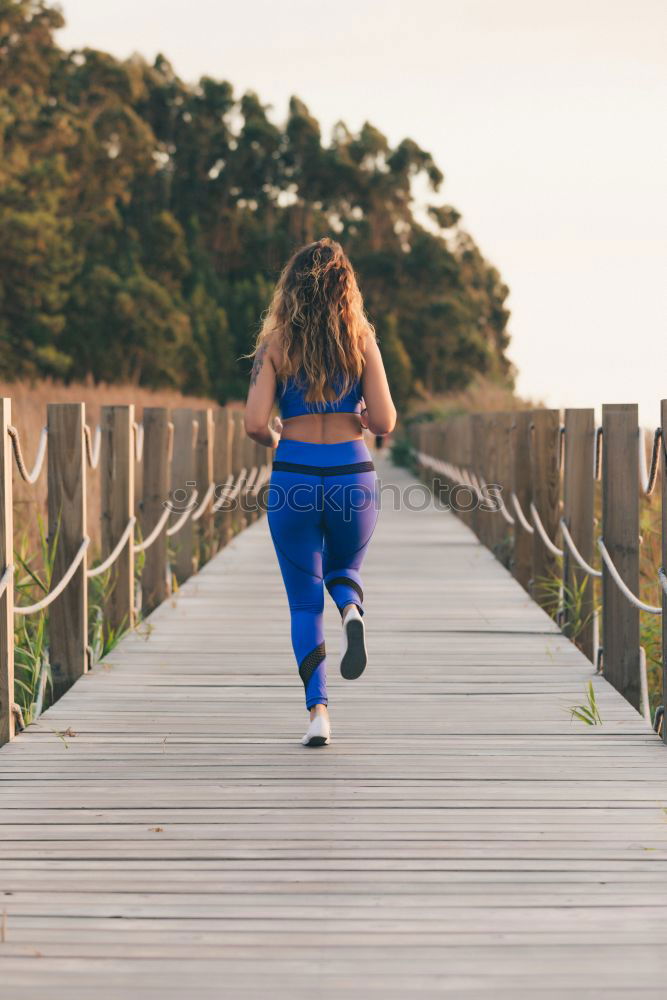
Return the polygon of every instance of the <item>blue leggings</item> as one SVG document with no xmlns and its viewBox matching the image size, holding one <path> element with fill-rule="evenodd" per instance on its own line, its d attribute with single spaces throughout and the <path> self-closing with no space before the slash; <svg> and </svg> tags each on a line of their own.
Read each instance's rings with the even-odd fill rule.
<svg viewBox="0 0 667 1000">
<path fill-rule="evenodd" d="M 324 590 L 325 585 L 339 610 L 353 602 L 363 611 L 363 589 L 359 571 L 377 519 L 376 476 L 369 451 L 361 439 L 334 444 L 317 444 L 281 439 L 276 452 L 267 499 L 268 521 L 287 594 L 291 617 L 291 638 L 300 676 L 304 685 L 307 708 L 327 703 L 326 660 L 323 626 Z"/>
</svg>

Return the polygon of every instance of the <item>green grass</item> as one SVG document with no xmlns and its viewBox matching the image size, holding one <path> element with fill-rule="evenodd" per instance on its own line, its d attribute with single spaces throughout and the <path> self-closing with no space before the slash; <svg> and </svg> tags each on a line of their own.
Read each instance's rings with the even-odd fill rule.
<svg viewBox="0 0 667 1000">
<path fill-rule="evenodd" d="M 602 720 L 597 703 L 592 681 L 589 680 L 586 691 L 586 701 L 584 704 L 572 707 L 568 710 L 572 721 L 577 720 L 589 726 L 602 725 Z"/>
</svg>

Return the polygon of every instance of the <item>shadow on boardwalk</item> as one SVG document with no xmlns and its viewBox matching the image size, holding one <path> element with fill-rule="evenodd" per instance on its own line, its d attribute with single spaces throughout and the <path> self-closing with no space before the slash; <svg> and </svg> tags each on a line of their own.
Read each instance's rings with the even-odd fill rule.
<svg viewBox="0 0 667 1000">
<path fill-rule="evenodd" d="M 265 997 L 602 997 L 663 997 L 663 949 L 667 941 L 667 795 L 664 749 L 633 709 L 601 679 L 594 680 L 604 726 L 590 730 L 569 721 L 568 706 L 580 702 L 593 669 L 464 526 L 451 515 L 432 510 L 383 513 L 365 568 L 371 665 L 361 681 L 349 685 L 336 676 L 337 615 L 328 609 L 333 746 L 306 752 L 298 743 L 306 718 L 289 641 L 286 604 L 264 520 L 246 531 L 152 616 L 150 637 L 129 636 L 104 666 L 85 677 L 33 727 L 0 752 L 0 909 L 5 912 L 0 958 L 3 998 Z M 407 486 L 407 474 L 385 466 L 382 477 Z"/>
</svg>

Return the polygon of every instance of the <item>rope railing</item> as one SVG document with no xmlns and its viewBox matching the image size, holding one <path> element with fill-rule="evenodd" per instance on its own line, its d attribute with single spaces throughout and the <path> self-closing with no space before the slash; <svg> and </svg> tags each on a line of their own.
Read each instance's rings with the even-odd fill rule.
<svg viewBox="0 0 667 1000">
<path fill-rule="evenodd" d="M 143 455 L 144 431 L 143 424 L 133 421 L 132 424 L 132 428 L 134 448 L 134 456 L 137 463 L 142 461 Z"/>
<path fill-rule="evenodd" d="M 7 426 L 7 432 L 11 439 L 14 456 L 19 473 L 22 479 L 30 485 L 34 484 L 39 477 L 43 467 L 47 448 L 48 434 L 47 426 L 41 429 L 35 461 L 31 470 L 28 470 L 23 454 L 18 430 L 13 425 Z"/>
<path fill-rule="evenodd" d="M 598 538 L 597 543 L 602 558 L 610 574 L 616 585 L 630 603 L 640 610 L 653 614 L 662 615 L 662 608 L 648 604 L 640 600 L 630 589 L 623 580 L 618 570 L 610 556 L 604 543 L 603 538 Z"/>
<path fill-rule="evenodd" d="M 92 470 L 98 468 L 101 446 L 101 429 L 99 425 L 96 426 L 94 437 L 88 424 L 84 424 L 84 432 L 86 452 L 88 464 Z"/>
<path fill-rule="evenodd" d="M 149 534 L 140 542 L 133 545 L 133 550 L 135 554 L 143 552 L 150 548 L 160 535 L 169 517 L 173 511 L 169 507 L 165 507 L 157 522 Z"/>
<path fill-rule="evenodd" d="M 27 621 L 30 615 L 49 611 L 49 656 L 61 666 L 52 691 L 56 698 L 92 665 L 92 656 L 85 605 L 85 584 L 114 570 L 113 587 L 104 596 L 100 609 L 108 626 L 120 634 L 135 625 L 137 615 L 149 613 L 171 593 L 175 581 L 183 584 L 202 562 L 258 516 L 262 507 L 238 502 L 243 499 L 257 499 L 270 474 L 269 449 L 252 443 L 244 433 L 240 411 L 230 408 L 201 410 L 148 407 L 139 423 L 131 405 L 103 407 L 99 425 L 87 424 L 85 404 L 75 403 L 50 404 L 48 424 L 41 432 L 33 467 L 27 465 L 20 435 L 11 420 L 11 400 L 4 398 L 0 407 L 0 463 L 4 463 L 5 490 L 0 500 L 0 549 L 6 558 L 12 550 L 12 465 L 24 481 L 33 485 L 43 470 L 47 472 L 48 531 L 57 542 L 58 565 L 67 565 L 56 585 L 29 604 L 21 605 L 14 590 L 15 567 L 7 562 L 0 578 L 0 599 L 5 601 L 9 614 Z M 89 480 L 100 491 L 102 532 L 108 554 L 94 566 L 85 565 L 91 543 L 87 531 L 86 484 Z M 10 630 L 0 631 L 0 690 L 14 691 L 14 654 Z M 195 469 L 205 484 L 190 491 L 186 509 L 181 511 L 160 498 L 181 476 L 188 483 Z M 11 701 L 0 699 L 0 744 L 13 737 L 19 716 Z M 135 536 L 138 504 L 152 528 L 143 539 Z M 136 580 L 136 556 L 143 554 L 140 583 Z M 177 545 L 173 549 L 165 541 L 181 531 Z M 86 478 L 86 468 L 99 470 L 99 477 Z M 143 495 L 137 494 L 136 477 Z M 190 521 L 192 531 L 182 530 Z"/>
<path fill-rule="evenodd" d="M 85 535 L 74 558 L 56 586 L 38 602 L 26 606 L 14 605 L 14 614 L 24 616 L 33 614 L 46 608 L 59 596 L 63 593 L 81 563 L 90 544 L 90 538 Z"/>
<path fill-rule="evenodd" d="M 528 521 L 521 506 L 518 498 L 515 492 L 512 490 L 511 499 L 517 516 L 518 522 L 521 526 L 528 534 L 533 535 L 534 533 L 534 528 Z"/>
<path fill-rule="evenodd" d="M 667 599 L 667 540 L 662 539 L 662 566 L 655 571 L 663 606 L 652 604 L 640 591 L 647 574 L 640 574 L 638 536 L 641 542 L 637 498 L 652 499 L 662 481 L 663 525 L 667 500 L 667 447 L 661 426 L 652 431 L 652 441 L 638 425 L 636 406 L 603 406 L 601 424 L 596 426 L 593 410 L 567 410 L 562 424 L 558 410 L 535 410 L 528 413 L 460 415 L 439 423 L 414 425 L 410 432 L 415 457 L 425 478 L 440 492 L 444 483 L 435 483 L 442 474 L 451 488 L 465 484 L 477 498 L 486 500 L 489 488 L 501 498 L 495 505 L 451 506 L 496 554 L 537 601 L 552 614 L 554 588 L 540 581 L 559 581 L 557 621 L 570 630 L 576 622 L 578 644 L 605 675 L 638 709 L 648 715 L 648 691 L 645 650 L 627 648 L 640 629 L 639 614 L 662 616 Z M 598 611 L 592 583 L 603 581 L 602 634 L 598 637 Z M 602 532 L 594 532 L 597 489 L 602 499 Z M 639 688 L 632 680 L 627 665 L 635 660 L 639 674 Z M 667 400 L 661 403 L 662 429 L 667 425 Z M 593 566 L 593 551 L 600 552 L 601 568 Z M 485 477 L 485 461 L 495 472 Z M 667 687 L 667 656 L 663 668 Z M 503 489 L 507 489 L 507 503 L 503 502 Z"/>
<path fill-rule="evenodd" d="M 580 553 L 571 535 L 564 518 L 561 518 L 560 523 L 561 530 L 565 544 L 568 550 L 583 571 L 593 578 L 602 578 L 602 572 L 597 570 L 584 559 Z"/>
<path fill-rule="evenodd" d="M 216 490 L 216 483 L 211 481 L 198 508 L 192 512 L 192 521 L 196 522 L 201 519 L 208 509 Z"/>
<path fill-rule="evenodd" d="M 194 488 L 190 496 L 186 507 L 177 521 L 166 530 L 166 536 L 171 537 L 177 534 L 185 524 L 190 517 L 194 520 L 195 505 L 198 497 L 198 490 Z"/>
<path fill-rule="evenodd" d="M 234 479 L 233 473 L 230 473 L 222 487 L 220 494 L 212 505 L 211 509 L 212 513 L 216 513 L 220 511 L 228 499 L 228 494 L 231 489 Z"/>
<path fill-rule="evenodd" d="M 562 557 L 564 554 L 563 550 L 554 544 L 549 537 L 544 527 L 543 523 L 533 502 L 531 500 L 529 507 L 533 523 L 539 534 L 544 544 L 551 553 L 558 557 Z"/>
<path fill-rule="evenodd" d="M 652 445 L 650 466 L 647 472 L 647 466 L 645 446 L 645 441 L 643 429 L 639 428 L 639 479 L 641 488 L 645 496 L 649 497 L 653 493 L 657 480 L 657 474 L 659 469 L 660 453 L 660 446 L 662 438 L 662 430 L 659 426 L 654 432 Z"/>
<path fill-rule="evenodd" d="M 14 568 L 14 564 L 8 563 L 0 579 L 0 599 L 3 597 L 9 586 L 10 582 L 13 582 Z"/>
<path fill-rule="evenodd" d="M 136 522 L 136 518 L 133 514 L 129 520 L 116 545 L 104 561 L 97 566 L 87 569 L 87 578 L 93 578 L 103 574 L 114 564 L 120 555 L 132 534 L 133 529 Z"/>
</svg>

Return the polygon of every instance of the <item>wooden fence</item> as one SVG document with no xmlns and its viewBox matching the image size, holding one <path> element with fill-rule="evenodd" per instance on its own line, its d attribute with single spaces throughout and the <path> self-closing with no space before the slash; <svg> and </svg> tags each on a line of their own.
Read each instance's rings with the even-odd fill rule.
<svg viewBox="0 0 667 1000">
<path fill-rule="evenodd" d="M 133 405 L 102 407 L 100 424 L 94 431 L 87 425 L 84 403 L 50 404 L 33 468 L 28 469 L 16 429 L 12 426 L 11 399 L 3 398 L 0 404 L 0 726 L 0 745 L 13 737 L 20 717 L 14 698 L 14 637 L 16 616 L 43 613 L 48 606 L 48 644 L 53 698 L 58 697 L 92 665 L 88 634 L 88 579 L 109 572 L 104 609 L 105 622 L 115 631 L 128 629 L 167 598 L 175 583 L 182 583 L 241 528 L 261 514 L 261 493 L 270 475 L 270 450 L 253 442 L 244 432 L 241 412 L 227 408 L 195 410 L 189 409 L 145 408 L 142 423 L 136 423 Z M 34 484 L 46 465 L 48 481 L 48 538 L 56 549 L 49 592 L 33 605 L 23 606 L 15 601 L 14 571 L 13 482 L 14 466 L 25 481 Z M 89 549 L 86 512 L 86 469 L 100 467 L 102 561 L 89 567 Z M 135 560 L 143 559 L 140 581 L 135 579 Z"/>
<path fill-rule="evenodd" d="M 648 715 L 645 656 L 640 644 L 640 614 L 667 615 L 667 452 L 661 428 L 655 430 L 647 461 L 645 432 L 638 427 L 638 410 L 635 404 L 603 405 L 601 426 L 596 426 L 593 409 L 566 409 L 562 424 L 560 411 L 545 409 L 507 413 L 480 413 L 456 416 L 439 423 L 414 423 L 409 434 L 422 479 L 473 529 L 482 542 L 500 557 L 531 596 L 553 612 L 555 600 L 564 632 L 575 633 L 578 644 L 609 680 L 636 708 Z M 640 495 L 650 496 L 659 480 L 661 484 L 662 510 L 661 566 L 655 582 L 661 595 L 661 607 L 640 600 Z M 662 629 L 663 693 L 667 688 L 667 630 Z M 596 580 L 600 580 L 601 640 L 598 636 Z M 667 727 L 661 724 L 664 712 L 659 708 L 656 721 L 667 743 Z M 667 400 L 661 403 L 661 427 L 667 428 Z"/>
</svg>

